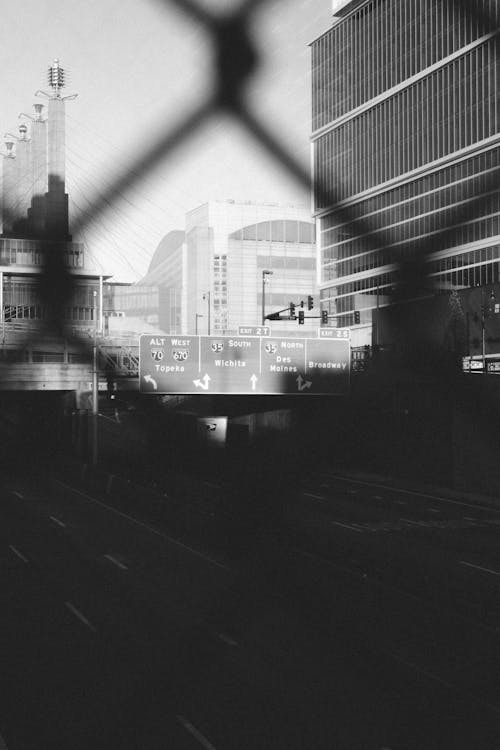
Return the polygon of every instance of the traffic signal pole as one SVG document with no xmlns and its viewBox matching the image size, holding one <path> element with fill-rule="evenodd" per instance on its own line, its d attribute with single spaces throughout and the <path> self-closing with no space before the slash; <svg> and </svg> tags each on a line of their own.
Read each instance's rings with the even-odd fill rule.
<svg viewBox="0 0 500 750">
<path fill-rule="evenodd" d="M 271 320 L 298 320 L 299 325 L 304 323 L 306 319 L 319 319 L 324 324 L 328 324 L 329 319 L 334 319 L 345 316 L 350 313 L 354 315 L 354 326 L 360 323 L 360 310 L 349 311 L 349 313 L 330 313 L 326 310 L 321 311 L 321 315 L 306 315 L 303 309 L 299 310 L 298 317 L 295 313 L 295 307 L 304 308 L 304 301 L 300 301 L 300 305 L 295 303 L 291 302 L 287 308 L 265 315 L 263 310 L 263 325 L 266 319 Z M 307 298 L 307 310 L 313 309 L 314 305 L 313 297 L 310 294 Z M 280 315 L 287 312 L 289 313 L 288 317 Z"/>
</svg>

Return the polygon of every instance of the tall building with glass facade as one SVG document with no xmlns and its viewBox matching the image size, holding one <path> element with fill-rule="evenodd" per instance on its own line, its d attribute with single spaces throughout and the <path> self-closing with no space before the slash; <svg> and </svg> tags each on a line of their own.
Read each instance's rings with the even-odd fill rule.
<svg viewBox="0 0 500 750">
<path fill-rule="evenodd" d="M 389 294 L 397 278 L 397 263 L 410 255 L 415 244 L 424 241 L 428 274 L 437 292 L 499 282 L 500 252 L 500 182 L 500 112 L 499 101 L 500 61 L 492 28 L 499 25 L 500 4 L 494 0 L 476 0 L 467 11 L 466 4 L 449 0 L 354 0 L 337 4 L 332 27 L 312 43 L 312 138 L 314 178 L 324 189 L 315 191 L 314 210 L 317 221 L 322 306 L 341 326 L 354 324 L 354 311 L 360 311 L 360 324 L 353 326 L 353 344 L 371 344 L 372 311 L 390 304 Z M 376 245 L 350 223 L 338 208 L 347 208 L 350 216 L 361 218 L 369 228 Z M 461 206 L 480 193 L 484 196 L 471 215 L 461 214 Z M 479 21 L 473 10 L 487 13 L 493 24 Z M 446 226 L 453 228 L 447 239 L 437 236 Z M 332 206 L 327 194 L 335 194 L 338 204 Z"/>
</svg>

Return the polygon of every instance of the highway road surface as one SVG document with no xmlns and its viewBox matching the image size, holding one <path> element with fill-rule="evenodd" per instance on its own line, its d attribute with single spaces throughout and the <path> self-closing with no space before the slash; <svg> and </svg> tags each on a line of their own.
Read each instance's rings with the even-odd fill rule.
<svg viewBox="0 0 500 750">
<path fill-rule="evenodd" d="M 496 750 L 500 745 L 500 508 L 325 473 L 302 483 L 286 507 L 282 530 L 262 531 L 239 560 L 194 545 L 189 538 L 175 539 L 166 528 L 146 518 L 137 497 L 137 512 L 117 506 L 64 480 L 47 485 L 19 477 L 5 483 L 0 492 L 0 748 L 11 750 L 169 749 L 190 750 L 461 750 Z"/>
</svg>

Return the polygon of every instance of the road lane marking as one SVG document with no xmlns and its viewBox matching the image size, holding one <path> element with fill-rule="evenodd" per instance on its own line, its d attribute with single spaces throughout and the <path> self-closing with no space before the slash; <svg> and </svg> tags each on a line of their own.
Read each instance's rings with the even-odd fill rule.
<svg viewBox="0 0 500 750">
<path fill-rule="evenodd" d="M 435 528 L 435 522 L 430 522 L 415 520 L 408 519 L 404 518 L 399 518 L 400 522 L 411 525 L 412 527 L 423 528 Z"/>
<path fill-rule="evenodd" d="M 404 523 L 416 526 L 419 526 L 419 523 L 410 519 L 402 518 L 399 519 L 399 521 Z"/>
<path fill-rule="evenodd" d="M 378 495 L 376 495 L 372 496 L 373 499 L 377 500 L 381 500 L 385 499 L 383 497 Z"/>
<path fill-rule="evenodd" d="M 304 496 L 310 497 L 316 499 L 324 501 L 326 499 L 322 496 L 320 496 L 315 494 L 304 492 Z"/>
<path fill-rule="evenodd" d="M 201 558 L 215 566 L 225 570 L 230 571 L 230 567 L 173 538 L 146 524 L 102 502 L 82 491 L 56 479 L 56 483 L 80 495 L 95 504 L 100 506 L 113 513 L 129 521 L 153 534 L 166 540 L 172 544 L 192 553 L 194 555 Z"/>
<path fill-rule="evenodd" d="M 395 503 L 399 505 L 407 505 L 407 503 L 406 501 L 398 500 L 394 500 Z"/>
<path fill-rule="evenodd" d="M 0 736 L 0 750 L 8 750 L 7 745 L 5 741 L 1 735 Z"/>
<path fill-rule="evenodd" d="M 327 473 L 326 478 L 363 485 L 370 487 L 388 490 L 392 492 L 418 496 L 472 508 L 476 509 L 480 508 L 498 514 L 500 513 L 500 509 L 489 506 L 480 505 L 479 503 L 468 503 L 464 501 L 452 499 L 440 496 L 413 490 L 409 490 L 399 487 L 381 484 L 374 482 L 369 482 L 358 479 L 344 477 L 339 475 L 328 475 Z M 357 492 L 355 489 L 348 492 L 353 493 Z"/>
<path fill-rule="evenodd" d="M 362 575 L 359 570 L 356 570 L 328 559 L 318 554 L 307 552 L 294 548 L 294 553 L 299 557 L 304 557 L 358 579 L 368 581 L 373 587 L 388 591 L 395 592 L 406 599 L 428 606 L 429 602 L 428 598 L 423 597 L 402 588 L 373 577 Z M 472 625 L 485 632 L 497 636 L 500 628 L 488 625 L 478 620 L 443 607 L 442 610 L 448 614 L 452 614 L 454 618 L 469 625 Z M 500 708 L 494 708 L 495 711 L 500 712 Z"/>
<path fill-rule="evenodd" d="M 236 646 L 240 645 L 236 641 L 226 634 L 221 632 L 217 634 L 217 638 L 227 644 L 232 646 Z"/>
<path fill-rule="evenodd" d="M 332 524 L 340 526 L 347 529 L 352 530 L 358 533 L 363 533 L 363 530 L 351 525 L 343 523 L 336 521 L 331 521 Z"/>
<path fill-rule="evenodd" d="M 104 557 L 115 565 L 121 569 L 126 570 L 128 570 L 128 567 L 124 564 L 111 555 L 105 553 Z"/>
<path fill-rule="evenodd" d="M 400 520 L 410 525 L 422 528 L 435 528 L 439 527 L 439 522 L 435 521 L 435 522 L 430 521 L 416 520 L 401 518 Z M 450 527 L 452 522 L 448 521 L 443 523 L 447 524 L 446 527 Z"/>
<path fill-rule="evenodd" d="M 498 571 L 477 565 L 471 563 L 466 561 L 459 561 L 460 564 L 485 572 L 487 572 L 497 576 L 500 576 L 500 571 Z"/>
<path fill-rule="evenodd" d="M 358 494 L 358 491 L 356 490 L 349 490 L 349 494 Z"/>
<path fill-rule="evenodd" d="M 24 499 L 24 497 L 22 493 L 18 491 L 14 490 L 11 490 L 11 494 L 12 494 L 19 498 L 20 499 Z"/>
<path fill-rule="evenodd" d="M 381 648 L 380 651 L 388 657 L 421 675 L 423 675 L 430 680 L 438 683 L 454 691 L 459 694 L 465 694 L 469 699 L 473 699 L 482 706 L 486 707 L 491 711 L 499 715 L 500 707 L 491 704 L 476 696 L 461 689 L 455 684 L 447 680 L 439 675 L 416 663 L 410 661 L 394 652 L 386 648 Z"/>
<path fill-rule="evenodd" d="M 29 563 L 29 561 L 17 548 L 12 545 L 9 545 L 9 547 L 14 554 L 25 563 Z"/>
<path fill-rule="evenodd" d="M 65 601 L 65 605 L 75 616 L 79 620 L 89 628 L 92 632 L 96 632 L 96 628 L 71 602 Z"/>
<path fill-rule="evenodd" d="M 177 715 L 177 719 L 186 730 L 207 750 L 216 750 L 215 748 L 201 732 L 190 722 L 186 718 L 181 715 Z"/>
<path fill-rule="evenodd" d="M 478 519 L 471 517 L 464 517 L 464 520 L 471 521 L 477 521 Z"/>
<path fill-rule="evenodd" d="M 66 524 L 59 519 L 53 516 L 49 516 L 49 517 L 54 523 L 63 528 L 67 527 L 66 526 Z"/>
<path fill-rule="evenodd" d="M 434 508 L 428 508 L 427 510 L 430 512 L 437 513 L 439 513 L 442 512 L 438 509 Z"/>
</svg>

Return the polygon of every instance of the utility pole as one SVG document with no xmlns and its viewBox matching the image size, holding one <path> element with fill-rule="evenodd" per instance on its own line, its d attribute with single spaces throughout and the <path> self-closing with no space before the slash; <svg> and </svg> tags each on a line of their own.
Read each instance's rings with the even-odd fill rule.
<svg viewBox="0 0 500 750">
<path fill-rule="evenodd" d="M 496 298 L 493 289 L 492 289 L 489 300 L 488 312 L 486 309 L 485 302 L 484 285 L 481 288 L 481 318 L 482 340 L 482 362 L 483 374 L 487 375 L 486 358 L 485 331 L 485 320 L 488 315 L 495 312 L 495 304 Z"/>
<path fill-rule="evenodd" d="M 210 305 L 210 298 L 211 294 L 209 290 L 207 292 L 203 294 L 203 299 L 208 301 L 207 302 L 207 311 L 208 315 L 207 320 L 207 332 L 209 336 L 210 334 L 210 312 L 211 314 Z"/>
<path fill-rule="evenodd" d="M 485 341 L 485 321 L 486 313 L 485 309 L 484 292 L 484 287 L 481 287 L 481 318 L 482 340 L 482 362 L 483 374 L 486 374 L 486 364 Z"/>
<path fill-rule="evenodd" d="M 266 276 L 274 274 L 272 270 L 262 270 L 262 298 L 261 302 L 262 306 L 262 325 L 265 325 L 266 318 L 265 311 L 265 292 Z"/>
</svg>

